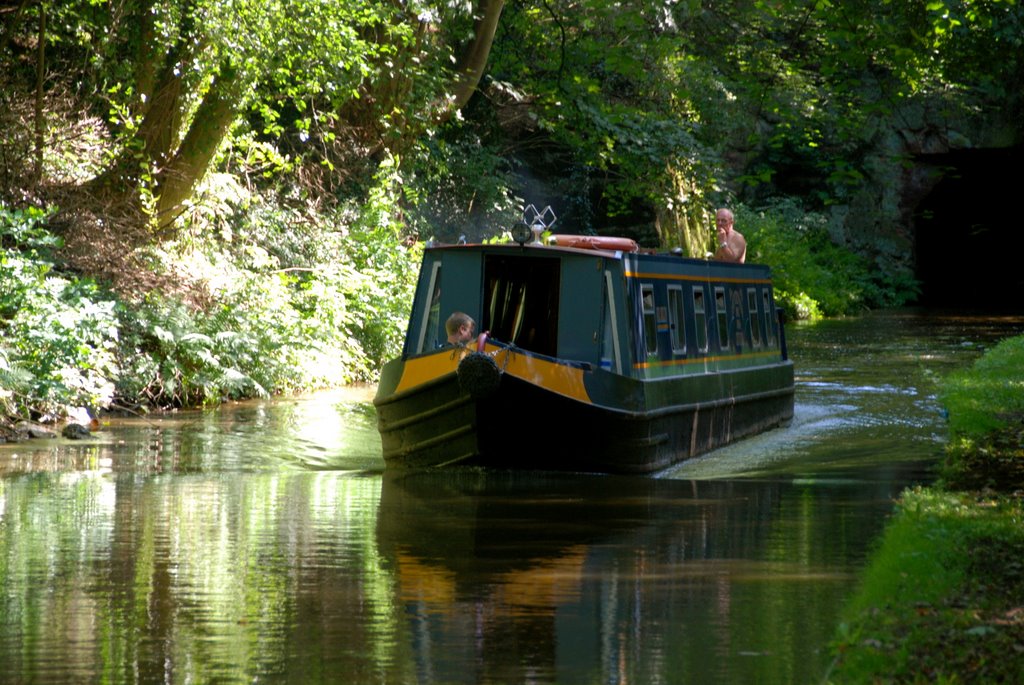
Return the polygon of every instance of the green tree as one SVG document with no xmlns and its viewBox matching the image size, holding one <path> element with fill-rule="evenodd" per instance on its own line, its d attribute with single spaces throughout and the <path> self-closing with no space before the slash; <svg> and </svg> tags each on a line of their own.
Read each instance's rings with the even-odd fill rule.
<svg viewBox="0 0 1024 685">
<path fill-rule="evenodd" d="M 511 5 L 502 20 L 491 62 L 488 95 L 507 153 L 548 186 L 550 195 L 569 206 L 574 226 L 584 230 L 656 222 L 659 234 L 647 237 L 664 245 L 685 244 L 692 254 L 701 254 L 709 236 L 707 211 L 734 198 L 757 204 L 785 195 L 801 196 L 814 210 L 841 201 L 867 179 L 869 156 L 885 133 L 900 127 L 909 108 L 940 105 L 945 112 L 984 110 L 999 100 L 1019 103 L 1021 79 L 1021 5 L 1015 0 L 816 1 L 664 2 L 619 3 L 605 0 L 533 0 Z M 487 142 L 496 140 L 480 116 L 472 133 Z M 536 195 L 540 182 L 521 184 Z"/>
<path fill-rule="evenodd" d="M 468 100 L 482 73 L 504 0 L 481 0 L 479 7 L 414 5 L 384 0 L 329 0 L 313 3 L 290 0 L 135 0 L 117 4 L 104 0 L 73 0 L 53 6 L 41 0 L 21 3 L 19 16 L 50 14 L 49 29 L 31 36 L 28 21 L 13 22 L 3 41 L 16 55 L 0 55 L 8 64 L 17 63 L 31 40 L 55 45 L 48 67 L 66 83 L 74 83 L 89 106 L 108 108 L 113 154 L 105 168 L 83 187 L 83 196 L 98 199 L 104 213 L 129 215 L 135 221 L 149 214 L 166 235 L 235 126 L 256 123 L 255 137 L 291 153 L 314 141 L 327 146 L 337 140 L 337 131 L 356 131 L 346 139 L 351 158 L 368 150 L 388 150 L 403 140 L 448 117 Z M 453 28 L 461 34 L 439 28 L 450 17 Z"/>
</svg>

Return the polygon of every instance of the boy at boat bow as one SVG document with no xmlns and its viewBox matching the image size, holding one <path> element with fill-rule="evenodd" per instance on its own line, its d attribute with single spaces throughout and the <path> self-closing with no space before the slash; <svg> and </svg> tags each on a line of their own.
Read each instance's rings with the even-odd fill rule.
<svg viewBox="0 0 1024 685">
<path fill-rule="evenodd" d="M 456 311 L 446 320 L 446 331 L 448 335 L 447 342 L 450 345 L 464 345 L 474 339 L 475 335 L 475 321 L 465 313 Z"/>
</svg>

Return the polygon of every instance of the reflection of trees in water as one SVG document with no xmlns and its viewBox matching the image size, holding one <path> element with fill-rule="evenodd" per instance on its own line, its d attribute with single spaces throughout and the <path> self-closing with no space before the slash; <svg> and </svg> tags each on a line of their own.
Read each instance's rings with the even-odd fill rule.
<svg viewBox="0 0 1024 685">
<path fill-rule="evenodd" d="M 0 481 L 0 546 L 5 591 L 0 597 L 0 657 L 9 673 L 27 673 L 49 668 L 56 682 L 166 674 L 177 682 L 277 677 L 318 681 L 390 681 L 469 682 L 664 681 L 668 675 L 697 680 L 715 669 L 736 669 L 738 651 L 778 655 L 743 661 L 751 679 L 781 683 L 773 669 L 804 682 L 832 629 L 837 597 L 852 584 L 845 570 L 857 565 L 887 505 L 875 483 L 860 483 L 849 490 L 795 485 L 791 482 L 683 481 L 573 475 L 446 473 L 430 480 L 320 473 L 116 474 L 97 472 L 8 477 Z"/>
<path fill-rule="evenodd" d="M 142 475 L 204 473 L 245 470 L 319 469 L 382 469 L 381 448 L 369 388 L 352 388 L 301 397 L 227 404 L 214 410 L 194 410 L 104 419 L 106 425 L 87 440 L 35 440 L 0 447 L 0 476 L 20 473 L 61 472 L 70 473 L 104 471 Z M 5 458 L 5 454 L 17 454 L 17 459 Z"/>
<path fill-rule="evenodd" d="M 48 682 L 153 682 L 251 681 L 258 674 L 324 674 L 341 683 L 349 673 L 379 671 L 378 634 L 368 628 L 388 621 L 390 585 L 370 554 L 380 480 L 324 474 L 235 474 L 165 477 L 110 476 L 97 473 L 0 479 L 0 573 L 5 581 L 0 603 L 0 662 L 6 675 L 46 672 Z"/>
<path fill-rule="evenodd" d="M 834 625 L 832 612 L 807 616 L 809 601 L 836 608 L 835 594 L 849 585 L 849 554 L 861 555 L 873 529 L 859 520 L 822 514 L 821 492 L 801 492 L 787 483 L 698 482 L 575 476 L 558 478 L 463 473 L 384 479 L 378 525 L 378 547 L 394 576 L 407 619 L 417 632 L 418 662 L 452 667 L 451 679 L 463 683 L 451 651 L 474 645 L 469 663 L 486 664 L 488 676 L 522 681 L 531 676 L 556 683 L 582 677 L 611 682 L 663 680 L 667 674 L 698 678 L 721 669 L 718 659 L 728 652 L 801 654 L 800 643 L 826 645 Z M 820 654 L 812 659 L 775 658 L 770 666 L 799 680 L 810 680 Z M 774 676 L 767 682 L 786 682 Z"/>
</svg>

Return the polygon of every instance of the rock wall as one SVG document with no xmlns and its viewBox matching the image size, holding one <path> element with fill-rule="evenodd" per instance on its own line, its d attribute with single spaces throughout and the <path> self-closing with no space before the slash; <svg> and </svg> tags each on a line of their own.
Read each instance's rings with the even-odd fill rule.
<svg viewBox="0 0 1024 685">
<path fill-rule="evenodd" d="M 833 240 L 872 256 L 880 268 L 916 272 L 916 233 L 922 221 L 917 208 L 947 175 L 961 171 L 949 165 L 947 154 L 958 151 L 977 151 L 1018 146 L 1024 141 L 1024 120 L 1018 104 L 968 111 L 962 101 L 935 97 L 930 101 L 905 105 L 869 133 L 870 152 L 865 161 L 866 181 L 850 198 L 848 203 L 833 207 L 830 218 L 830 230 Z M 968 159 L 962 153 L 958 159 Z"/>
</svg>

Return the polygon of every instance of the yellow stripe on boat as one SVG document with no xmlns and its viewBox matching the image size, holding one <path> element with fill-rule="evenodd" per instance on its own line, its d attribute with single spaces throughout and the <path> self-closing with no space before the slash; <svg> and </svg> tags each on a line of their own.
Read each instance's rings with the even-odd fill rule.
<svg viewBox="0 0 1024 685">
<path fill-rule="evenodd" d="M 744 354 L 714 355 L 676 359 L 633 363 L 633 369 L 645 369 L 707 363 L 716 363 L 729 361 L 761 359 L 779 360 L 780 354 L 776 349 L 759 352 L 749 352 Z"/>
<path fill-rule="evenodd" d="M 432 381 L 445 375 L 456 371 L 460 361 L 470 351 L 464 348 L 452 348 L 440 351 L 436 353 L 409 359 L 405 361 L 401 377 L 394 392 L 398 393 Z"/>
<path fill-rule="evenodd" d="M 486 345 L 486 352 L 493 355 L 498 368 L 504 372 L 555 393 L 590 404 L 591 400 L 585 388 L 582 368 L 556 363 L 493 345 Z M 466 348 L 443 350 L 437 353 L 409 359 L 405 362 L 401 378 L 394 392 L 399 393 L 432 381 L 457 370 L 459 362 L 472 350 Z"/>
<path fill-rule="evenodd" d="M 624 275 L 628 278 L 635 279 L 658 280 L 688 281 L 705 283 L 713 281 L 716 284 L 722 283 L 743 284 L 771 284 L 771 279 L 753 278 L 723 277 L 716 276 L 713 278 L 706 274 L 694 275 L 660 272 L 648 272 L 626 271 Z"/>
<path fill-rule="evenodd" d="M 583 370 L 578 367 L 551 362 L 535 357 L 505 349 L 495 357 L 498 367 L 511 375 L 552 392 L 589 404 L 592 402 L 585 388 L 583 378 Z"/>
</svg>

